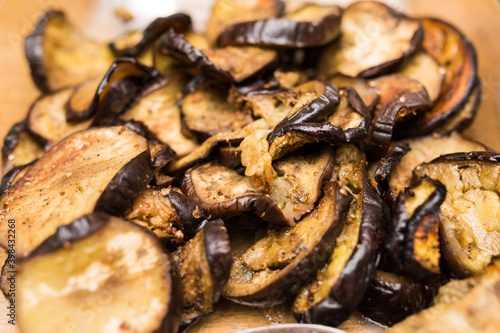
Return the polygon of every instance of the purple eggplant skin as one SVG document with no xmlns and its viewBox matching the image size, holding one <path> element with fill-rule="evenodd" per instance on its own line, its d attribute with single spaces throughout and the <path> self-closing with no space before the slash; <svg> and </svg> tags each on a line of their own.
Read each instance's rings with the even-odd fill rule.
<svg viewBox="0 0 500 333">
<path fill-rule="evenodd" d="M 386 154 L 392 138 L 397 116 L 402 109 L 421 109 L 430 108 L 432 104 L 425 90 L 422 91 L 405 94 L 399 98 L 390 102 L 376 120 L 375 118 L 372 125 L 373 131 L 367 149 L 367 154 L 370 159 L 379 159 Z"/>
<path fill-rule="evenodd" d="M 372 78 L 383 74 L 388 73 L 395 69 L 399 64 L 412 55 L 420 48 L 424 35 L 424 31 L 421 26 L 415 33 L 410 42 L 410 48 L 399 58 L 379 65 L 365 70 L 358 74 L 357 77 L 366 78 Z M 406 18 L 406 16 L 396 12 L 392 9 L 389 10 L 392 12 L 394 12 L 397 16 Z"/>
<path fill-rule="evenodd" d="M 193 200 L 189 198 L 183 194 L 176 191 L 170 191 L 167 197 L 179 216 L 182 222 L 182 230 L 186 238 L 190 239 L 198 232 L 207 224 L 206 215 L 199 205 Z"/>
<path fill-rule="evenodd" d="M 228 27 L 218 36 L 216 43 L 220 48 L 229 45 L 250 45 L 285 48 L 301 48 L 321 46 L 333 41 L 340 35 L 340 10 L 339 13 L 333 13 L 324 17 L 318 22 L 305 22 L 296 21 L 285 18 L 273 18 L 248 22 L 238 23 Z"/>
<path fill-rule="evenodd" d="M 25 48 L 25 56 L 28 61 L 33 81 L 36 87 L 43 93 L 48 93 L 52 90 L 48 87 L 47 77 L 44 66 L 43 50 L 41 50 L 44 31 L 47 24 L 51 18 L 58 16 L 65 16 L 63 12 L 56 10 L 49 10 L 45 14 L 38 22 L 33 33 L 25 38 L 24 44 Z"/>
<path fill-rule="evenodd" d="M 385 234 L 383 203 L 381 199 L 371 185 L 368 179 L 364 176 L 363 185 L 364 189 L 362 219 L 360 227 L 357 246 L 345 266 L 338 280 L 330 291 L 329 295 L 307 310 L 301 313 L 293 313 L 296 320 L 302 323 L 316 323 L 336 327 L 350 316 L 361 302 L 380 262 Z"/>
<path fill-rule="evenodd" d="M 111 65 L 101 81 L 97 89 L 91 104 L 87 110 L 83 112 L 72 112 L 68 107 L 66 110 L 66 120 L 70 122 L 81 122 L 94 117 L 91 126 L 110 126 L 119 115 L 124 112 L 134 99 L 145 89 L 160 80 L 158 71 L 142 64 L 133 58 L 122 57 L 116 59 Z"/>
<path fill-rule="evenodd" d="M 122 49 L 117 48 L 114 42 L 109 43 L 109 47 L 114 54 L 118 56 L 131 57 L 136 57 L 150 44 L 166 31 L 172 29 L 176 32 L 181 33 L 186 31 L 191 28 L 191 16 L 181 13 L 177 13 L 166 17 L 159 17 L 149 24 L 143 33 L 143 37 L 136 45 Z"/>
<path fill-rule="evenodd" d="M 451 162 L 478 161 L 486 162 L 499 163 L 500 161 L 500 154 L 496 152 L 490 151 L 472 151 L 474 152 L 462 153 L 454 153 L 441 156 L 437 158 L 426 164 L 442 163 Z"/>
<path fill-rule="evenodd" d="M 101 212 L 96 212 L 83 216 L 77 219 L 68 225 L 62 225 L 58 227 L 56 232 L 39 245 L 36 249 L 31 252 L 25 260 L 28 260 L 34 257 L 50 253 L 88 236 L 96 232 L 109 223 L 112 216 Z M 144 228 L 130 222 L 131 225 L 149 234 L 150 238 L 157 243 L 157 247 L 163 249 L 168 256 L 169 260 L 171 289 L 170 301 L 168 305 L 168 310 L 165 314 L 160 328 L 152 333 L 173 333 L 177 332 L 181 320 L 183 304 L 183 298 L 180 278 L 179 273 L 168 252 L 163 246 L 155 235 Z"/>
<path fill-rule="evenodd" d="M 176 33 L 173 29 L 170 29 L 159 42 L 158 47 L 159 52 L 165 54 L 169 54 L 185 63 L 193 65 L 204 73 L 205 73 L 215 78 L 225 82 L 233 82 L 234 80 L 230 74 L 213 64 L 204 53 L 193 46 L 180 34 Z"/>
<path fill-rule="evenodd" d="M 10 188 L 13 184 L 12 183 L 17 176 L 21 172 L 26 168 L 28 168 L 38 160 L 36 160 L 28 164 L 16 166 L 7 172 L 5 174 L 2 178 L 1 180 L 0 187 L 0 198 L 4 193 L 4 192 Z"/>
<path fill-rule="evenodd" d="M 393 147 L 385 156 L 381 158 L 379 163 L 375 171 L 373 178 L 376 183 L 375 189 L 380 197 L 386 199 L 386 195 L 393 193 L 389 190 L 389 185 L 391 177 L 391 171 L 411 149 L 409 145 L 403 142 L 400 142 Z M 396 198 L 385 200 L 391 208 Z"/>
<path fill-rule="evenodd" d="M 432 305 L 433 299 L 441 283 L 428 285 L 419 281 L 390 272 L 377 271 L 368 288 L 358 309 L 362 314 L 379 323 L 390 326 L 402 320 L 408 316 Z"/>
<path fill-rule="evenodd" d="M 21 122 L 16 123 L 11 127 L 9 131 L 5 137 L 1 153 L 3 158 L 3 164 L 5 164 L 5 160 L 9 154 L 13 151 L 19 142 L 21 133 L 27 130 L 26 120 L 19 121 Z"/>
<path fill-rule="evenodd" d="M 274 139 L 292 131 L 305 134 L 318 140 L 327 142 L 332 145 L 356 143 L 363 139 L 367 135 L 371 120 L 369 113 L 366 107 L 354 89 L 348 87 L 344 89 L 347 91 L 350 105 L 357 112 L 361 114 L 364 118 L 361 123 L 357 128 L 351 128 L 344 130 L 340 127 L 333 126 L 330 122 L 326 123 L 321 123 L 322 118 L 309 116 L 307 111 L 312 112 L 306 109 L 309 105 L 298 111 L 294 116 L 300 113 L 298 117 L 290 117 L 290 120 L 286 119 L 276 126 L 274 130 L 270 133 L 268 140 L 271 144 Z M 319 113 L 321 110 L 313 109 Z M 311 121 L 319 121 L 317 122 L 309 122 Z"/>
<path fill-rule="evenodd" d="M 335 109 L 338 105 L 340 100 L 339 93 L 334 87 L 327 83 L 325 83 L 325 93 L 312 100 L 290 117 L 284 119 L 279 123 L 275 127 L 269 135 L 268 140 L 270 145 L 276 137 L 281 137 L 287 132 L 286 128 L 293 124 L 298 124 L 314 122 L 320 122 L 327 118 Z"/>
<path fill-rule="evenodd" d="M 403 275 L 410 276 L 418 281 L 431 282 L 439 277 L 440 273 L 428 270 L 419 264 L 413 257 L 413 248 L 416 229 L 423 220 L 435 221 L 439 218 L 441 205 L 445 200 L 447 191 L 444 185 L 427 177 L 423 177 L 427 180 L 431 182 L 436 188 L 429 196 L 422 205 L 416 208 L 412 216 L 407 216 L 405 202 L 408 195 L 404 193 L 399 194 L 392 212 L 392 226 L 390 227 L 385 245 L 387 262 L 392 271 Z M 412 189 L 408 188 L 406 192 L 411 194 Z"/>
<path fill-rule="evenodd" d="M 127 163 L 113 178 L 107 186 L 96 203 L 94 211 L 106 213 L 117 216 L 121 216 L 125 211 L 130 206 L 140 193 L 150 182 L 153 178 L 153 172 L 149 150 L 146 150 Z"/>
</svg>

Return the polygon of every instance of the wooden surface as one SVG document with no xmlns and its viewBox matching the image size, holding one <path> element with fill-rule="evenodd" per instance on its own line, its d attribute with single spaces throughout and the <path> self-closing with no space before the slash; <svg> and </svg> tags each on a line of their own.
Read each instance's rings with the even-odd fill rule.
<svg viewBox="0 0 500 333">
<path fill-rule="evenodd" d="M 88 26 L 94 19 L 97 12 L 101 18 L 109 18 L 109 22 L 114 22 L 113 29 L 117 26 L 111 11 L 96 11 L 100 8 L 95 0 L 0 0 L 0 138 L 4 137 L 11 125 L 24 117 L 32 101 L 38 96 L 38 92 L 32 83 L 23 51 L 23 37 L 31 31 L 40 16 L 49 8 L 59 8 L 64 10 L 72 21 L 78 26 Z M 495 0 L 480 0 L 476 1 L 460 0 L 409 0 L 401 2 L 394 0 L 388 2 L 395 7 L 415 16 L 431 16 L 446 19 L 460 28 L 472 41 L 478 51 L 479 71 L 483 84 L 483 101 L 477 117 L 471 128 L 466 131 L 466 135 L 485 143 L 496 150 L 500 150 L 500 44 L 497 39 L 500 34 L 500 7 Z M 199 322 L 191 328 L 188 332 L 232 332 L 246 328 L 265 325 L 278 322 L 289 322 L 294 320 L 287 311 L 279 309 L 268 311 L 251 309 L 223 302 L 216 314 Z M 375 332 L 381 329 L 360 322 L 356 316 L 340 327 L 349 332 Z M 5 300 L 0 296 L 0 332 L 15 332 L 11 326 L 7 324 Z M 103 37 L 96 34 L 102 29 L 84 29 L 92 33 L 94 38 Z M 0 260 L 4 260 L 3 253 Z"/>
</svg>

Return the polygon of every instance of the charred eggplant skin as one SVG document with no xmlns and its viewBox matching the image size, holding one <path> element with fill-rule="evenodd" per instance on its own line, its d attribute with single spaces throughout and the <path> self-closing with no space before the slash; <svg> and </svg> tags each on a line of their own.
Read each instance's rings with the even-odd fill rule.
<svg viewBox="0 0 500 333">
<path fill-rule="evenodd" d="M 177 212 L 182 222 L 182 227 L 185 237 L 191 238 L 204 227 L 207 223 L 206 216 L 204 212 L 195 201 L 176 191 L 170 191 L 167 197 L 174 208 Z"/>
<path fill-rule="evenodd" d="M 287 48 L 299 48 L 319 46 L 326 44 L 337 38 L 340 32 L 340 10 L 336 13 L 332 13 L 315 22 L 297 21 L 285 18 L 273 18 L 248 22 L 241 22 L 228 27 L 219 35 L 216 42 L 219 47 L 230 45 L 254 45 Z"/>
<path fill-rule="evenodd" d="M 337 326 L 346 319 L 347 319 L 360 303 L 366 290 L 367 290 L 381 259 L 382 248 L 385 236 L 383 209 L 383 205 L 382 201 L 366 177 L 363 180 L 364 191 L 362 220 L 360 228 L 357 248 L 350 257 L 337 282 L 330 291 L 329 295 L 307 310 L 301 313 L 294 313 L 294 317 L 298 322 L 313 323 L 319 323 L 331 326 Z"/>
<path fill-rule="evenodd" d="M 177 13 L 166 17 L 161 17 L 156 19 L 150 23 L 143 33 L 143 38 L 135 45 L 127 48 L 119 49 L 114 42 L 109 43 L 109 47 L 116 56 L 134 57 L 138 56 L 143 50 L 163 33 L 170 29 L 180 33 L 184 32 L 191 27 L 191 16 L 181 13 Z"/>
<path fill-rule="evenodd" d="M 43 57 L 44 53 L 40 48 L 43 43 L 42 43 L 45 27 L 51 18 L 58 16 L 64 16 L 63 12 L 56 10 L 51 10 L 46 12 L 44 16 L 38 22 L 33 33 L 26 37 L 24 44 L 25 44 L 25 56 L 28 61 L 33 81 L 36 87 L 42 92 L 47 93 L 51 90 L 48 84 L 46 72 L 44 66 L 44 61 Z"/>
<path fill-rule="evenodd" d="M 415 186 L 424 179 L 432 183 L 435 187 L 435 189 L 424 202 L 424 203 L 415 209 L 415 211 L 411 217 L 407 216 L 405 202 L 406 197 L 405 193 L 400 193 L 397 198 L 395 205 L 392 211 L 392 224 L 385 244 L 388 261 L 392 271 L 401 274 L 413 277 L 415 279 L 428 282 L 438 277 L 439 274 L 426 269 L 419 265 L 413 257 L 413 246 L 415 238 L 415 233 L 418 226 L 425 218 L 434 221 L 439 218 L 441 204 L 444 202 L 446 195 L 446 189 L 444 185 L 427 177 L 423 177 Z M 411 187 L 407 191 L 411 192 Z"/>
</svg>

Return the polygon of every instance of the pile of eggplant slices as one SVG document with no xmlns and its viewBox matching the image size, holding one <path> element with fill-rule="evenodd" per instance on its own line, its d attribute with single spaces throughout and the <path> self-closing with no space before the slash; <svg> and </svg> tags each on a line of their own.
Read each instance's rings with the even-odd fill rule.
<svg viewBox="0 0 500 333">
<path fill-rule="evenodd" d="M 106 45 L 85 38 L 61 11 L 47 11 L 24 43 L 33 81 L 41 92 L 23 121 L 14 125 L 4 140 L 0 208 L 0 244 L 10 253 L 3 270 L 2 289 L 8 293 L 10 271 L 15 261 L 17 322 L 22 332 L 176 332 L 213 313 L 220 298 L 253 307 L 268 308 L 285 304 L 298 322 L 338 326 L 356 311 L 398 332 L 494 332 L 500 325 L 500 245 L 500 155 L 479 142 L 468 140 L 460 134 L 473 120 L 482 96 L 474 47 L 456 27 L 438 19 L 409 17 L 378 2 L 359 2 L 346 7 L 265 0 L 253 1 L 217 0 L 203 34 L 193 31 L 190 16 L 181 13 L 156 19 L 143 31 L 132 31 Z"/>
</svg>

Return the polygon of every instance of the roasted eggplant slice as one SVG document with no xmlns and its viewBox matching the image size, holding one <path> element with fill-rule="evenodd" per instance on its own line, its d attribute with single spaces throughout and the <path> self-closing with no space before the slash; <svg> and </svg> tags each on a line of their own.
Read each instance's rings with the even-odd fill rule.
<svg viewBox="0 0 500 333">
<path fill-rule="evenodd" d="M 429 285 L 416 281 L 410 277 L 404 276 L 389 272 L 377 270 L 358 309 L 361 313 L 373 320 L 389 326 L 401 321 L 410 315 L 430 306 L 437 291 L 439 284 L 435 285 Z"/>
<path fill-rule="evenodd" d="M 345 216 L 351 199 L 335 182 L 327 182 L 324 189 L 324 196 L 314 211 L 302 218 L 293 228 L 289 227 L 278 231 L 270 229 L 266 235 L 245 251 L 233 254 L 233 264 L 229 280 L 224 289 L 223 296 L 232 301 L 253 306 L 273 306 L 284 302 L 295 295 L 308 280 L 315 275 L 316 271 L 323 263 L 332 251 L 335 240 L 345 224 Z"/>
<path fill-rule="evenodd" d="M 364 174 L 364 168 L 365 162 L 363 153 L 353 146 L 342 146 L 337 151 L 337 160 L 333 177 L 344 189 L 352 194 L 354 199 L 351 203 L 346 222 L 341 233 L 337 238 L 331 256 L 327 263 L 318 269 L 315 280 L 303 288 L 295 299 L 292 310 L 295 318 L 300 322 L 315 323 L 336 326 L 348 318 L 361 301 L 379 263 L 384 235 L 384 219 L 381 201 Z"/>
<path fill-rule="evenodd" d="M 366 136 L 370 122 L 370 116 L 364 104 L 354 90 L 349 88 L 340 91 L 340 101 L 338 106 L 332 105 L 333 97 L 328 97 L 328 92 L 317 99 L 311 102 L 290 117 L 285 119 L 276 126 L 269 136 L 269 151 L 274 160 L 306 144 L 317 141 L 324 141 L 332 145 L 336 145 L 354 143 L 361 140 Z M 329 112 L 324 112 L 334 108 Z"/>
<path fill-rule="evenodd" d="M 440 263 L 439 222 L 440 208 L 445 199 L 446 189 L 442 184 L 425 176 L 415 184 L 399 194 L 393 209 L 386 244 L 386 257 L 393 272 L 409 276 L 420 281 L 429 282 L 440 275 Z"/>
<path fill-rule="evenodd" d="M 294 48 L 314 47 L 324 45 L 336 39 L 340 33 L 340 21 L 341 11 L 340 7 L 334 5 L 326 6 L 322 6 L 315 4 L 305 4 L 292 12 L 288 12 L 283 16 L 279 18 L 272 18 L 260 20 L 242 22 L 229 26 L 219 34 L 217 41 L 217 45 L 221 47 L 229 45 L 250 45 L 271 47 Z"/>
<path fill-rule="evenodd" d="M 327 48 L 321 55 L 318 65 L 318 74 L 322 79 L 338 73 L 353 77 L 371 77 L 386 73 L 397 66 L 401 61 L 415 52 L 418 48 L 422 40 L 423 32 L 421 25 L 417 20 L 411 19 L 379 2 L 367 1 L 354 3 L 345 9 L 342 15 L 341 26 L 341 39 Z"/>
<path fill-rule="evenodd" d="M 259 0 L 250 2 L 237 0 L 217 0 L 213 6 L 211 14 L 206 27 L 206 33 L 210 41 L 214 43 L 221 32 L 227 28 L 227 27 L 240 22 L 245 22 L 276 17 L 280 16 L 284 8 L 284 4 L 278 0 Z"/>
<path fill-rule="evenodd" d="M 470 42 L 463 34 L 450 24 L 436 19 L 423 19 L 422 24 L 424 31 L 424 38 L 422 44 L 423 49 L 430 55 L 435 58 L 440 65 L 444 68 L 446 72 L 440 96 L 432 108 L 412 129 L 410 135 L 414 136 L 427 134 L 448 120 L 460 111 L 469 98 L 474 89 L 476 83 L 477 69 L 477 60 L 474 48 Z"/>
<path fill-rule="evenodd" d="M 25 38 L 25 53 L 31 69 L 31 75 L 35 84 L 41 91 L 46 93 L 53 92 L 65 87 L 74 86 L 93 78 L 104 74 L 112 62 L 114 57 L 106 46 L 84 38 L 67 20 L 63 12 L 59 11 L 48 11 L 38 22 L 33 33 Z"/>
<path fill-rule="evenodd" d="M 424 87 L 418 82 L 399 74 L 392 74 L 370 81 L 380 90 L 380 99 L 376 107 L 373 120 L 366 140 L 367 144 L 365 150 L 367 151 L 369 159 L 378 159 L 386 154 L 392 138 L 397 135 L 402 136 L 405 132 L 405 128 L 411 125 L 418 111 L 425 110 L 433 106 Z"/>
<path fill-rule="evenodd" d="M 195 134 L 200 142 L 217 133 L 237 130 L 254 121 L 251 115 L 247 110 L 235 110 L 227 100 L 229 87 L 225 87 L 219 83 L 211 80 L 202 81 L 195 78 L 197 84 L 192 85 L 188 84 L 184 89 L 182 98 L 178 102 L 183 122 L 189 131 Z"/>
<path fill-rule="evenodd" d="M 409 144 L 409 153 L 407 148 L 402 149 L 396 148 L 399 144 L 395 146 L 387 155 L 388 159 L 394 160 L 388 164 L 382 163 L 379 166 L 379 180 L 376 180 L 380 183 L 381 179 L 388 183 L 388 191 L 386 197 L 387 201 L 391 206 L 395 201 L 396 196 L 407 187 L 411 185 L 413 169 L 422 163 L 429 162 L 442 155 L 460 152 L 482 151 L 489 150 L 483 144 L 465 139 L 459 133 L 453 133 L 447 136 L 432 135 L 403 141 L 402 144 Z"/>
<path fill-rule="evenodd" d="M 69 225 L 61 226 L 27 258 L 18 265 L 16 298 L 17 312 L 17 323 L 23 332 L 64 332 L 68 327 L 85 332 L 95 332 L 128 331 L 149 333 L 158 332 L 177 332 L 181 317 L 182 307 L 182 297 L 179 277 L 169 256 L 155 237 L 142 228 L 118 218 L 101 213 L 95 213 L 81 217 Z"/>
<path fill-rule="evenodd" d="M 92 126 L 107 126 L 114 125 L 119 116 L 130 107 L 130 105 L 146 89 L 156 85 L 161 80 L 158 76 L 158 72 L 151 68 L 140 63 L 135 58 L 118 58 L 110 67 L 98 87 L 92 103 L 87 111 L 81 114 L 82 118 L 75 114 L 67 114 L 67 118 L 73 119 L 77 116 L 79 121 L 84 117 L 94 117 Z"/>
<path fill-rule="evenodd" d="M 57 143 L 35 163 L 22 178 L 0 200 L 0 220 L 14 219 L 20 221 L 17 225 L 17 232 L 22 235 L 15 252 L 18 257 L 25 257 L 46 238 L 55 232 L 57 227 L 69 223 L 76 218 L 94 211 L 102 211 L 114 214 L 122 214 L 152 178 L 152 170 L 149 151 L 146 140 L 134 132 L 123 127 L 104 127 L 78 132 Z M 8 223 L 1 223 L 0 228 L 0 245 L 7 246 Z"/>
<path fill-rule="evenodd" d="M 488 265 L 493 257 L 500 254 L 500 217 L 498 213 L 500 209 L 500 155 L 489 152 L 472 152 L 445 155 L 415 168 L 414 175 L 420 177 L 425 175 L 444 184 L 448 193 L 444 202 L 441 207 L 441 221 L 440 232 L 444 262 L 454 275 L 461 277 L 472 275 L 480 271 Z"/>
<path fill-rule="evenodd" d="M 114 41 L 109 44 L 109 46 L 113 53 L 118 56 L 125 56 L 136 57 L 140 55 L 140 53 L 144 51 L 147 46 L 151 44 L 163 33 L 171 29 L 180 33 L 184 32 L 191 27 L 191 19 L 189 15 L 178 13 L 165 17 L 160 17 L 151 22 L 144 31 L 136 31 L 130 32 Z"/>
<path fill-rule="evenodd" d="M 278 55 L 275 50 L 249 46 L 242 47 L 228 46 L 223 48 L 200 50 L 196 48 L 186 40 L 183 35 L 170 30 L 159 42 L 158 49 L 159 53 L 170 55 L 188 65 L 194 66 L 206 74 L 217 79 L 228 82 L 241 82 L 256 76 L 260 73 L 273 68 L 277 65 Z"/>
<path fill-rule="evenodd" d="M 85 82 L 74 88 L 74 92 L 66 103 L 65 105 L 66 113 L 66 120 L 69 122 L 79 122 L 84 121 L 92 117 L 87 113 L 91 112 L 90 106 L 91 106 L 96 94 L 96 92 L 102 80 L 100 76 Z"/>
<path fill-rule="evenodd" d="M 216 304 L 219 300 L 223 288 L 229 277 L 232 262 L 231 249 L 228 236 L 227 231 L 222 220 L 218 219 L 207 223 L 196 236 L 180 249 L 173 253 L 172 257 L 178 266 L 183 287 L 184 305 L 184 311 L 180 330 L 184 329 L 200 318 L 207 316 L 215 312 Z"/>
<path fill-rule="evenodd" d="M 125 120 L 134 120 L 143 122 L 157 137 L 161 141 L 167 144 L 179 155 L 184 155 L 193 151 L 198 145 L 194 138 L 187 137 L 183 134 L 182 130 L 180 110 L 177 105 L 177 101 L 186 82 L 185 77 L 178 75 L 166 76 L 150 86 L 135 99 L 131 107 L 120 117 Z"/>
<path fill-rule="evenodd" d="M 465 280 L 454 280 L 440 288 L 439 293 L 436 299 L 441 301 L 435 305 L 412 316 L 393 326 L 388 332 L 392 333 L 401 332 L 407 333 L 420 332 L 432 333 L 443 332 L 469 332 L 473 333 L 496 332 L 500 324 L 498 313 L 500 309 L 500 263 L 497 259 L 493 263 L 475 276 Z"/>
<path fill-rule="evenodd" d="M 13 125 L 4 139 L 4 144 L 2 148 L 2 178 L 11 170 L 16 167 L 28 164 L 40 158 L 44 153 L 44 149 L 32 136 L 27 129 L 26 122 L 24 120 Z"/>
<path fill-rule="evenodd" d="M 5 191 L 9 189 L 20 179 L 24 176 L 24 175 L 29 169 L 35 161 L 34 162 L 24 165 L 17 166 L 8 171 L 2 178 L 0 186 L 0 196 L 4 194 Z"/>
<path fill-rule="evenodd" d="M 251 177 L 242 176 L 232 169 L 227 168 L 216 162 L 212 162 L 189 170 L 182 180 L 182 186 L 185 193 L 199 204 L 205 212 L 213 217 L 227 218 L 239 215 L 245 212 L 253 212 L 264 220 L 274 224 L 294 226 L 296 221 L 313 209 L 315 203 L 321 194 L 321 183 L 330 176 L 334 157 L 332 149 L 325 145 L 290 155 L 274 163 L 273 167 L 276 173 L 273 183 L 272 190 L 269 194 L 254 187 Z"/>
<path fill-rule="evenodd" d="M 66 118 L 66 110 L 65 106 L 75 92 L 75 88 L 67 88 L 49 95 L 42 96 L 33 103 L 28 113 L 27 122 L 29 130 L 47 149 L 69 135 L 87 128 L 91 125 L 92 120 L 75 123 L 68 122 Z"/>
<path fill-rule="evenodd" d="M 438 63 L 436 59 L 431 56 L 424 51 L 419 51 L 410 58 L 401 64 L 401 66 L 398 71 L 399 73 L 417 81 L 424 86 L 429 97 L 432 102 L 435 102 L 441 93 L 442 85 L 445 75 L 445 69 Z"/>
</svg>

